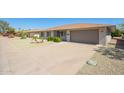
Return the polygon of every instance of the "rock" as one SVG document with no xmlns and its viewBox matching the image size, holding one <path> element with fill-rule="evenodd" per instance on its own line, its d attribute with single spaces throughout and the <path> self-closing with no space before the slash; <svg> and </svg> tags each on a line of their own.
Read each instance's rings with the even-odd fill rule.
<svg viewBox="0 0 124 93">
<path fill-rule="evenodd" d="M 92 60 L 88 60 L 87 63 L 89 65 L 91 65 L 96 66 L 97 64 L 97 62 Z"/>
<path fill-rule="evenodd" d="M 114 58 L 114 56 L 112 55 L 107 55 L 108 58 Z"/>
</svg>

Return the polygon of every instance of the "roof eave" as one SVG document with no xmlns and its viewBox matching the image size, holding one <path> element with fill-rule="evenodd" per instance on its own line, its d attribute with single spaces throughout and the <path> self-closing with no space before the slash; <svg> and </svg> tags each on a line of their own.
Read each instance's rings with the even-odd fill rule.
<svg viewBox="0 0 124 93">
<path fill-rule="evenodd" d="M 116 25 L 107 25 L 109 26 L 104 26 L 92 27 L 81 28 L 77 28 L 67 29 L 48 29 L 44 30 L 32 31 L 28 31 L 28 33 L 33 33 L 44 32 L 53 31 L 57 31 L 60 30 L 58 31 L 69 30 L 73 30 L 71 31 L 76 30 L 80 30 L 93 29 L 97 29 L 105 27 L 116 27 Z"/>
</svg>

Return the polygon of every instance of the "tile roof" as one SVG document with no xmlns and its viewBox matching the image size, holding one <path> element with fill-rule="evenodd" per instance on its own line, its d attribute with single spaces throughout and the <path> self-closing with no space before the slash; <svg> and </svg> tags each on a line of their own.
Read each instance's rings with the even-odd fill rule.
<svg viewBox="0 0 124 93">
<path fill-rule="evenodd" d="M 113 26 L 115 25 L 105 24 L 65 24 L 67 25 L 58 26 L 46 29 L 49 30 L 57 30 L 70 29 L 75 29 L 88 28 L 100 27 Z"/>
<path fill-rule="evenodd" d="M 26 32 L 38 32 L 47 31 L 60 30 L 65 30 L 78 29 L 92 28 L 103 27 L 107 27 L 114 26 L 116 25 L 106 24 L 64 24 L 66 25 L 58 26 L 54 27 L 43 30 L 44 29 L 38 30 L 39 29 L 35 30 L 30 30 Z"/>
</svg>

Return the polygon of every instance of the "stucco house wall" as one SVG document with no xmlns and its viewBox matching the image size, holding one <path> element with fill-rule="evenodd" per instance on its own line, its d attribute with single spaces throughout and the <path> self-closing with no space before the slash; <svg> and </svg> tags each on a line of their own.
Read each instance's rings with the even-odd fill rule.
<svg viewBox="0 0 124 93">
<path fill-rule="evenodd" d="M 111 32 L 109 28 L 108 30 L 105 26 L 104 28 L 99 29 L 99 44 L 105 45 L 111 41 Z"/>
<path fill-rule="evenodd" d="M 106 35 L 106 43 L 109 43 L 110 42 L 112 37 L 111 36 L 111 32 L 108 32 L 110 33 Z"/>
<path fill-rule="evenodd" d="M 29 37 L 32 37 L 36 34 L 38 33 L 29 33 Z"/>
<path fill-rule="evenodd" d="M 99 44 L 104 45 L 106 44 L 106 29 L 104 28 L 100 28 L 99 31 Z"/>
<path fill-rule="evenodd" d="M 68 41 L 69 43 L 70 39 L 70 31 L 68 29 L 66 32 L 66 41 Z"/>
</svg>

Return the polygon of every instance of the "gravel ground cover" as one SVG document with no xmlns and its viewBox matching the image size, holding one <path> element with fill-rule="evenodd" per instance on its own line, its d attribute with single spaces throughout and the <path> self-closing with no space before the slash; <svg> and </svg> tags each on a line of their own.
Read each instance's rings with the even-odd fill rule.
<svg viewBox="0 0 124 93">
<path fill-rule="evenodd" d="M 29 38 L 25 39 L 21 39 L 17 37 L 13 38 L 2 37 L 1 39 L 0 37 L 0 74 L 3 75 L 3 74 L 6 75 L 10 74 L 13 75 L 72 75 L 76 74 L 86 61 L 88 59 L 92 57 L 95 52 L 94 50 L 96 47 L 96 45 L 85 44 L 81 43 L 63 42 L 58 43 L 52 42 L 34 43 L 30 43 L 33 41 Z"/>
<path fill-rule="evenodd" d="M 91 59 L 92 60 L 97 62 L 97 65 L 95 66 L 87 64 L 87 63 L 84 65 L 83 66 L 79 71 L 77 74 L 79 75 L 83 74 L 81 75 L 123 75 L 124 73 L 124 50 L 122 49 L 115 48 L 115 45 L 108 45 L 107 49 L 106 47 L 103 47 L 97 50 L 97 51 Z"/>
</svg>

